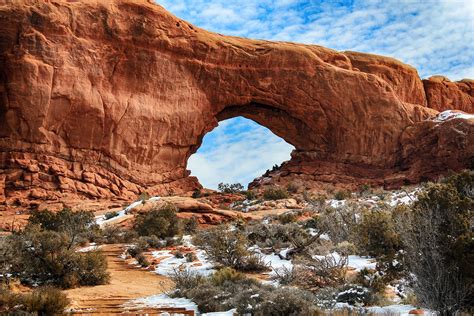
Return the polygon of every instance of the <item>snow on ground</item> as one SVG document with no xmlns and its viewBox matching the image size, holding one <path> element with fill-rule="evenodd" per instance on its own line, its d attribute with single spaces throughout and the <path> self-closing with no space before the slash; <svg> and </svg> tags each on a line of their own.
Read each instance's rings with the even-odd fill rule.
<svg viewBox="0 0 474 316">
<path fill-rule="evenodd" d="M 348 267 L 353 267 L 356 271 L 360 271 L 365 268 L 370 269 L 375 269 L 376 265 L 376 262 L 374 258 L 357 256 L 355 255 L 349 255 L 348 258 Z M 338 253 L 334 252 L 327 256 L 333 256 L 336 261 L 339 261 L 341 257 Z M 326 256 L 321 255 L 317 255 L 313 258 L 320 259 L 324 259 Z"/>
<path fill-rule="evenodd" d="M 155 272 L 159 274 L 168 276 L 173 274 L 174 270 L 186 269 L 193 273 L 205 276 L 212 274 L 215 270 L 213 269 L 214 265 L 208 258 L 204 250 L 199 249 L 192 244 L 190 235 L 184 235 L 182 241 L 184 247 L 192 248 L 193 252 L 195 253 L 198 260 L 193 262 L 187 262 L 186 258 L 178 258 L 173 254 L 174 250 L 162 250 L 154 251 L 151 253 L 153 257 L 159 260 L 159 262 L 156 266 Z"/>
<path fill-rule="evenodd" d="M 96 223 L 100 226 L 102 227 L 107 224 L 118 219 L 123 217 L 128 214 L 129 211 L 143 203 L 143 202 L 144 201 L 140 200 L 132 203 L 124 209 L 118 212 L 118 215 L 109 219 L 105 219 L 105 215 L 101 215 L 96 217 Z M 149 201 L 156 201 L 160 199 L 160 197 L 156 196 L 151 198 L 147 200 Z"/>
<path fill-rule="evenodd" d="M 389 204 L 391 206 L 395 206 L 400 204 L 404 204 L 407 205 L 411 203 L 416 200 L 416 197 L 417 193 L 421 190 L 418 188 L 410 192 L 404 192 L 406 191 L 400 192 L 396 192 L 392 193 Z"/>
<path fill-rule="evenodd" d="M 258 246 L 254 246 L 249 248 L 249 250 L 254 252 L 261 256 L 263 260 L 271 269 L 270 275 L 274 276 L 281 270 L 287 268 L 285 269 L 291 270 L 293 267 L 291 260 L 286 260 L 282 259 L 276 254 L 269 254 L 269 255 L 262 253 Z M 280 251 L 281 256 L 285 256 L 288 249 L 284 249 Z"/>
<path fill-rule="evenodd" d="M 96 245 L 95 243 L 91 243 L 89 246 L 83 247 L 77 250 L 77 252 L 89 252 L 97 250 L 103 247 L 103 245 Z"/>
<path fill-rule="evenodd" d="M 474 119 L 474 115 L 466 113 L 459 111 L 447 110 L 438 114 L 438 115 L 432 120 L 436 122 L 441 122 L 453 119 L 461 118 L 462 119 Z"/>
<path fill-rule="evenodd" d="M 365 268 L 374 270 L 376 267 L 376 263 L 375 259 L 368 257 L 366 257 L 366 258 L 354 255 L 350 255 L 349 257 L 348 255 L 348 266 L 356 269 L 356 271 L 359 271 Z"/>
<path fill-rule="evenodd" d="M 346 200 L 341 200 L 331 199 L 329 200 L 328 201 L 329 205 L 334 208 L 336 208 L 344 206 L 346 204 Z"/>
<path fill-rule="evenodd" d="M 411 305 L 389 305 L 387 306 L 381 307 L 377 306 L 367 307 L 367 311 L 371 313 L 375 313 L 376 315 L 397 314 L 397 313 L 401 316 L 410 316 L 409 312 L 417 308 Z M 432 315 L 436 315 L 432 312 L 427 310 L 424 310 L 424 315 L 427 316 Z"/>
<path fill-rule="evenodd" d="M 216 312 L 204 313 L 200 315 L 202 316 L 232 316 L 237 314 L 237 309 L 231 309 L 231 310 L 223 312 Z"/>
<path fill-rule="evenodd" d="M 197 304 L 190 300 L 185 298 L 172 298 L 165 294 L 155 295 L 131 300 L 123 304 L 123 308 L 183 308 L 188 311 L 194 311 L 198 316 L 198 308 Z"/>
<path fill-rule="evenodd" d="M 160 261 L 156 266 L 155 272 L 161 275 L 165 275 L 169 276 L 173 274 L 175 270 L 187 270 L 193 273 L 201 275 L 206 276 L 210 275 L 216 271 L 213 268 L 213 264 L 207 257 L 204 251 L 196 248 L 195 253 L 198 259 L 198 261 L 188 262 L 186 258 L 178 258 L 174 255 L 172 250 L 161 250 L 152 252 L 152 256 Z"/>
</svg>

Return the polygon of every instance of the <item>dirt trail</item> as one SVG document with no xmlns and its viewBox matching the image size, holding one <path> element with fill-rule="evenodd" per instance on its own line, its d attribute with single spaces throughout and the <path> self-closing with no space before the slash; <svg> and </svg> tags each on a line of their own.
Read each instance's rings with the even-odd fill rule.
<svg viewBox="0 0 474 316">
<path fill-rule="evenodd" d="M 89 313 L 114 314 L 123 312 L 121 305 L 126 301 L 140 297 L 148 296 L 165 292 L 172 288 L 172 283 L 170 279 L 132 266 L 127 263 L 119 257 L 123 250 L 123 244 L 116 244 L 112 245 L 104 245 L 102 249 L 107 257 L 108 265 L 108 270 L 111 275 L 111 279 L 110 284 L 90 287 L 83 287 L 64 291 L 72 301 L 70 307 L 79 313 L 91 314 Z"/>
</svg>

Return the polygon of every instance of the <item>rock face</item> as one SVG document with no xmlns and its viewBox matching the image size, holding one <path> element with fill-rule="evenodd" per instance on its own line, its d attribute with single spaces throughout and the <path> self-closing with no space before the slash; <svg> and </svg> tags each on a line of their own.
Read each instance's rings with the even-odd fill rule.
<svg viewBox="0 0 474 316">
<path fill-rule="evenodd" d="M 198 148 L 205 134 L 217 126 L 218 121 L 237 116 L 247 117 L 267 127 L 297 148 L 279 176 L 288 179 L 302 175 L 306 180 L 351 183 L 397 184 L 401 182 L 413 182 L 442 173 L 449 169 L 457 170 L 469 166 L 473 158 L 473 120 L 457 119 L 450 122 L 433 122 L 428 119 L 447 107 L 473 112 L 472 81 L 453 83 L 436 79 L 421 81 L 415 69 L 391 58 L 351 52 L 339 52 L 319 46 L 243 39 L 207 32 L 173 16 L 159 6 L 144 0 L 119 0 L 51 1 L 18 0 L 0 6 L 0 202 L 22 203 L 27 199 L 62 199 L 68 196 L 103 199 L 121 198 L 129 199 L 146 190 L 151 194 L 177 193 L 199 187 L 199 182 L 186 171 L 187 160 Z"/>
</svg>

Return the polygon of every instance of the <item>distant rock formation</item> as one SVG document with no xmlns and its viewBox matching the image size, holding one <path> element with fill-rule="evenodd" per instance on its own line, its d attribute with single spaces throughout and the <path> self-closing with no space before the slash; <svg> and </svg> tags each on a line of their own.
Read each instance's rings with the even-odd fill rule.
<svg viewBox="0 0 474 316">
<path fill-rule="evenodd" d="M 309 185 L 314 182 L 357 184 L 364 183 L 391 186 L 414 182 L 471 166 L 473 158 L 473 119 L 457 118 L 445 121 L 433 121 L 439 110 L 458 109 L 472 113 L 474 109 L 472 79 L 454 83 L 437 77 L 422 81 L 415 69 L 392 58 L 352 52 L 340 52 L 319 46 L 254 40 L 225 36 L 203 30 L 173 16 L 160 6 L 144 0 L 51 0 L 47 1 L 20 0 L 0 5 L 0 187 L 0 202 L 15 203 L 27 206 L 29 200 L 56 200 L 71 197 L 93 199 L 131 199 L 144 190 L 153 195 L 188 191 L 201 185 L 186 169 L 187 159 L 198 149 L 205 134 L 217 126 L 218 121 L 242 115 L 267 127 L 296 148 L 290 160 L 272 181 L 302 179 Z"/>
</svg>

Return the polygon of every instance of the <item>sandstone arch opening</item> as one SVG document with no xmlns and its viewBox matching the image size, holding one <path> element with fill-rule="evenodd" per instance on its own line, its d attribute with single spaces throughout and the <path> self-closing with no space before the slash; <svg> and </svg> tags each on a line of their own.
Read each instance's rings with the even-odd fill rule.
<svg viewBox="0 0 474 316">
<path fill-rule="evenodd" d="M 216 189 L 219 182 L 228 183 L 240 183 L 246 187 L 254 178 L 261 176 L 268 169 L 275 165 L 280 165 L 283 161 L 290 160 L 290 154 L 294 147 L 265 127 L 252 120 L 239 116 L 221 120 L 216 128 L 204 136 L 201 146 L 189 159 L 187 169 L 191 170 L 191 174 L 197 177 L 204 188 Z"/>
</svg>

